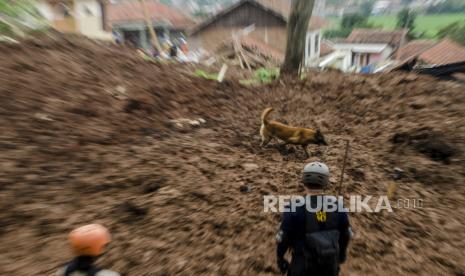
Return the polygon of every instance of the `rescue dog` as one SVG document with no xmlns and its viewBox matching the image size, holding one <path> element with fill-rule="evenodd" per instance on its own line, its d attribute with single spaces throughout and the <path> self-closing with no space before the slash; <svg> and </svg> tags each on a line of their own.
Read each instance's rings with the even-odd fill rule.
<svg viewBox="0 0 465 276">
<path fill-rule="evenodd" d="M 307 128 L 287 126 L 287 125 L 280 123 L 276 121 L 270 121 L 268 117 L 273 108 L 266 108 L 261 115 L 261 124 L 260 133 L 262 141 L 261 144 L 262 147 L 267 145 L 273 137 L 275 137 L 285 142 L 285 144 L 301 145 L 305 152 L 307 159 L 309 156 L 306 147 L 310 144 L 324 145 L 328 145 L 323 135 L 319 129 L 316 130 Z"/>
</svg>

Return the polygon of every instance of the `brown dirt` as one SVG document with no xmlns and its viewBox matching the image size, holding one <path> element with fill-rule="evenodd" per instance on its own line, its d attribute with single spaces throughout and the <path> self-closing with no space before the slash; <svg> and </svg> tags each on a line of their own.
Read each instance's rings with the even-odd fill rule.
<svg viewBox="0 0 465 276">
<path fill-rule="evenodd" d="M 310 73 L 305 81 L 280 82 L 260 87 L 244 87 L 232 79 L 220 84 L 195 77 L 191 68 L 178 65 L 161 65 L 139 59 L 133 51 L 96 43 L 77 37 L 62 37 L 57 40 L 42 38 L 16 45 L 0 45 L 0 245 L 0 275 L 49 275 L 71 257 L 65 236 L 74 227 L 93 222 L 102 223 L 111 229 L 113 240 L 108 253 L 100 259 L 101 264 L 127 275 L 277 275 L 274 235 L 279 223 L 279 214 L 263 213 L 263 194 L 299 194 L 304 190 L 299 184 L 299 172 L 307 161 L 322 160 L 331 167 L 334 192 L 340 171 L 346 138 L 351 141 L 344 194 L 385 194 L 396 167 L 404 169 L 406 177 L 398 181 L 397 198 L 422 198 L 423 209 L 396 209 L 394 213 L 351 213 L 351 219 L 356 235 L 350 246 L 349 259 L 343 266 L 343 275 L 464 275 L 465 222 L 464 153 L 464 86 L 413 75 L 397 74 L 362 76 L 332 72 Z M 283 149 L 273 145 L 264 149 L 259 148 L 259 114 L 267 106 L 275 107 L 274 118 L 296 125 L 321 128 L 331 146 L 325 147 L 309 146 L 311 157 L 305 161 L 300 148 Z M 178 118 L 203 119 L 207 122 L 196 127 L 180 128 L 170 121 Z"/>
</svg>

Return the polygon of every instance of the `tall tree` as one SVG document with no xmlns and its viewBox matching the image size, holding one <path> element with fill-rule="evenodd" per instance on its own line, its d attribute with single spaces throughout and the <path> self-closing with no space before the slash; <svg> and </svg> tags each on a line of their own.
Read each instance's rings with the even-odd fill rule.
<svg viewBox="0 0 465 276">
<path fill-rule="evenodd" d="M 370 1 L 363 2 L 360 7 L 360 10 L 363 15 L 368 16 L 370 15 L 374 5 L 374 1 L 370 0 Z"/>
<path fill-rule="evenodd" d="M 342 20 L 341 20 L 339 29 L 327 30 L 324 33 L 324 37 L 329 38 L 335 38 L 333 37 L 341 38 L 345 38 L 351 33 L 354 28 L 372 28 L 374 27 L 372 23 L 368 22 L 368 16 L 361 13 L 347 13 L 343 15 Z"/>
<path fill-rule="evenodd" d="M 301 67 L 304 58 L 305 44 L 308 27 L 314 5 L 315 0 L 294 0 L 292 4 L 292 10 L 288 21 L 287 32 L 287 42 L 284 62 L 281 68 L 282 74 L 287 74 L 298 73 Z"/>
<path fill-rule="evenodd" d="M 400 28 L 406 28 L 410 31 L 414 30 L 416 17 L 417 16 L 415 12 L 407 8 L 405 8 L 398 13 L 397 18 L 397 27 Z"/>
<path fill-rule="evenodd" d="M 371 27 L 371 24 L 368 23 L 368 18 L 366 15 L 359 13 L 355 13 L 351 14 L 344 14 L 342 19 L 341 22 L 341 29 L 349 29 L 351 30 L 356 27 Z"/>
</svg>

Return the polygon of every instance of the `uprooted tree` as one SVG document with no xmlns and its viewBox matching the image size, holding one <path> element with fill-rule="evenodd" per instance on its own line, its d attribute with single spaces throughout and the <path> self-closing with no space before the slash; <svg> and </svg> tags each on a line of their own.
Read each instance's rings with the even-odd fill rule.
<svg viewBox="0 0 465 276">
<path fill-rule="evenodd" d="M 294 0 L 292 4 L 292 10 L 289 19 L 287 29 L 287 42 L 284 62 L 281 68 L 281 75 L 298 73 L 301 67 L 304 58 L 305 44 L 309 21 L 310 20 L 315 0 Z"/>
</svg>

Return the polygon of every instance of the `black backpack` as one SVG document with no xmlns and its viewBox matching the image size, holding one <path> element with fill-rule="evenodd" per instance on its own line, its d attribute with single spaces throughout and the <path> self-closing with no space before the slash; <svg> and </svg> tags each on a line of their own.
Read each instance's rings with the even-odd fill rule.
<svg viewBox="0 0 465 276">
<path fill-rule="evenodd" d="M 94 266 L 90 260 L 92 258 L 80 257 L 82 258 L 78 257 L 73 260 L 67 264 L 63 276 L 67 276 L 71 275 L 71 273 L 79 271 L 84 273 L 88 276 L 95 276 L 101 269 L 95 266 Z"/>
<path fill-rule="evenodd" d="M 336 212 L 325 212 L 321 211 L 317 212 L 310 212 L 306 211 L 306 225 L 304 253 L 306 268 L 305 270 L 315 275 L 338 275 L 339 265 L 339 259 L 340 251 L 339 246 L 338 213 Z"/>
</svg>

